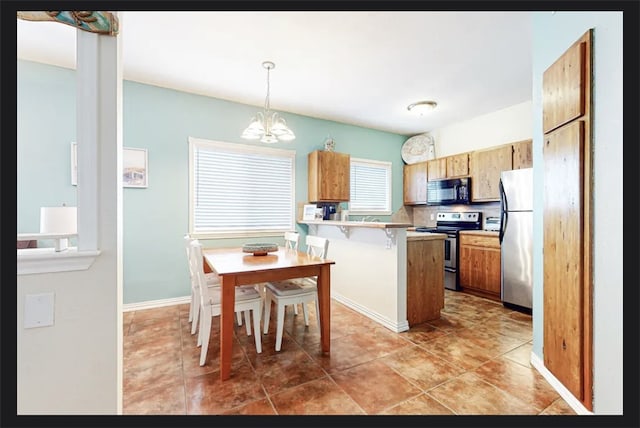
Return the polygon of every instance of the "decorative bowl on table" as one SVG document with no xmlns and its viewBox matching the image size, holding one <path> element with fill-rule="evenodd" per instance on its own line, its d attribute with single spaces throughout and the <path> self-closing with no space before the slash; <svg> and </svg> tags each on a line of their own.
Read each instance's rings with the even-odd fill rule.
<svg viewBox="0 0 640 428">
<path fill-rule="evenodd" d="M 270 252 L 274 252 L 278 250 L 278 245 L 273 243 L 247 243 L 242 246 L 242 251 L 246 253 L 251 253 L 255 256 L 262 256 L 266 255 Z"/>
</svg>

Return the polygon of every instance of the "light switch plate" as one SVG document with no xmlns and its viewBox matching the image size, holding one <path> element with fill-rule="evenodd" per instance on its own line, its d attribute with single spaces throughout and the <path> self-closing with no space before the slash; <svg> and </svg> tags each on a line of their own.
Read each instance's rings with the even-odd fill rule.
<svg viewBox="0 0 640 428">
<path fill-rule="evenodd" d="M 25 295 L 24 316 L 24 328 L 31 328 L 48 326 L 52 326 L 54 323 L 54 293 L 44 293 L 40 294 Z"/>
</svg>

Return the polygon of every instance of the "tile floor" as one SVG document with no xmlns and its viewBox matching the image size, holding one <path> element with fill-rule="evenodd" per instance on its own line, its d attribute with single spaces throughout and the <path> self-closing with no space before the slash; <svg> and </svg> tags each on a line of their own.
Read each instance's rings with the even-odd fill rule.
<svg viewBox="0 0 640 428">
<path fill-rule="evenodd" d="M 336 301 L 331 302 L 331 354 L 322 356 L 314 310 L 310 304 L 310 326 L 305 328 L 302 314 L 295 316 L 288 307 L 282 351 L 275 353 L 275 318 L 271 320 L 269 334 L 263 336 L 263 352 L 257 355 L 253 336 L 247 336 L 244 327 L 235 326 L 231 380 L 219 381 L 219 317 L 214 317 L 206 365 L 200 366 L 196 335 L 191 335 L 187 304 L 124 313 L 124 388 L 123 413 L 127 415 L 142 414 L 218 415 L 227 414 L 260 415 L 575 415 L 573 411 L 529 363 L 532 344 L 532 317 L 505 308 L 499 303 L 446 289 L 445 306 L 439 320 L 413 327 L 409 331 L 396 334 Z"/>
</svg>

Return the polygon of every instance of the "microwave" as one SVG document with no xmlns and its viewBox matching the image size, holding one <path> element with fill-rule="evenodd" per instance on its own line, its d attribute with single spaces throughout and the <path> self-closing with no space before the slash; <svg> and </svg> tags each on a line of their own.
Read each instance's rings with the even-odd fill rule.
<svg viewBox="0 0 640 428">
<path fill-rule="evenodd" d="M 448 179 L 427 182 L 427 205 L 470 204 L 471 186 L 471 181 L 469 177 L 464 178 Z"/>
</svg>

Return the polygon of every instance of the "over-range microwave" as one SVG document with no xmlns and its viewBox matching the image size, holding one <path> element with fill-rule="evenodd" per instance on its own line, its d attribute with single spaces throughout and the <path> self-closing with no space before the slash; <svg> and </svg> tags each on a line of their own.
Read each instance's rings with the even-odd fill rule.
<svg viewBox="0 0 640 428">
<path fill-rule="evenodd" d="M 471 180 L 468 176 L 464 178 L 448 179 L 427 182 L 427 205 L 470 204 L 471 186 Z"/>
</svg>

